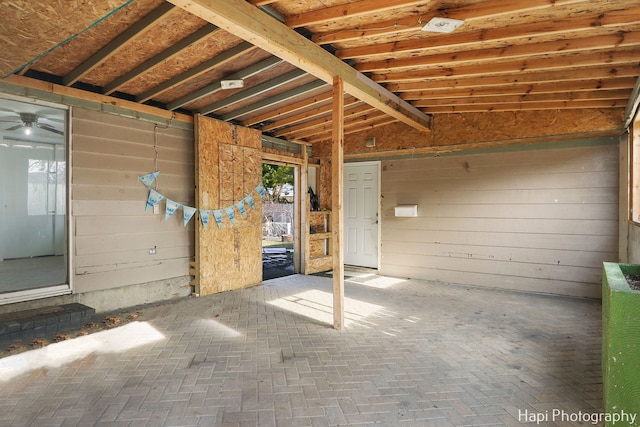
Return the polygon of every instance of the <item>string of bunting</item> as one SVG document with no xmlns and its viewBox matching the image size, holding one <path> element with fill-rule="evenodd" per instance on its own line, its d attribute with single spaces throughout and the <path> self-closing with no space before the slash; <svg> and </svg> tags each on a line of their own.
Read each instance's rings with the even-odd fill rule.
<svg viewBox="0 0 640 427">
<path fill-rule="evenodd" d="M 225 213 L 231 222 L 235 224 L 235 211 L 238 210 L 243 218 L 247 217 L 246 205 L 255 210 L 255 202 L 252 192 L 256 191 L 263 199 L 266 194 L 266 189 L 262 183 L 258 184 L 253 191 L 246 195 L 244 198 L 232 205 L 221 209 L 210 210 L 197 208 L 181 204 L 166 197 L 151 187 L 160 172 L 157 171 L 137 177 L 149 189 L 149 193 L 145 209 L 148 210 L 159 204 L 164 199 L 166 203 L 165 214 L 165 220 L 167 220 L 178 210 L 182 207 L 183 213 L 183 226 L 187 227 L 188 222 L 198 213 L 205 230 L 210 222 L 211 215 L 220 229 Z"/>
</svg>

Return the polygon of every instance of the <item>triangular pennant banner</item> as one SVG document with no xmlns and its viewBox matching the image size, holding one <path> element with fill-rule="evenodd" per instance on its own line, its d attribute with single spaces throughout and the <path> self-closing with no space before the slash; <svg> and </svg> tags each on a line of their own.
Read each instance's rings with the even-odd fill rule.
<svg viewBox="0 0 640 427">
<path fill-rule="evenodd" d="M 221 228 L 223 217 L 223 210 L 213 210 L 213 215 L 218 226 L 218 228 Z"/>
<path fill-rule="evenodd" d="M 235 204 L 235 206 L 241 214 L 243 218 L 246 218 L 247 214 L 245 208 L 245 202 L 243 198 L 242 200 L 241 200 Z"/>
<path fill-rule="evenodd" d="M 164 196 L 156 191 L 152 189 L 151 189 L 149 193 L 148 199 L 147 201 L 145 210 L 149 210 L 150 209 L 164 199 Z"/>
<path fill-rule="evenodd" d="M 204 210 L 200 209 L 199 212 L 202 223 L 205 229 L 207 228 L 210 216 L 211 211 L 209 210 Z"/>
<path fill-rule="evenodd" d="M 260 195 L 263 199 L 266 195 L 266 190 L 263 184 L 261 183 L 257 185 L 255 189 Z"/>
<path fill-rule="evenodd" d="M 186 227 L 188 223 L 196 212 L 196 208 L 183 205 L 183 226 Z"/>
<path fill-rule="evenodd" d="M 255 209 L 255 204 L 254 199 L 251 193 L 249 193 L 244 199 L 247 204 L 253 209 Z"/>
<path fill-rule="evenodd" d="M 224 209 L 224 210 L 227 215 L 233 224 L 235 221 L 234 215 L 235 217 L 234 211 L 234 207 L 233 205 L 225 208 Z"/>
<path fill-rule="evenodd" d="M 166 207 L 165 220 L 168 220 L 175 212 L 181 205 L 178 203 L 169 199 L 166 199 Z"/>
<path fill-rule="evenodd" d="M 157 177 L 159 173 L 159 171 L 155 172 L 140 176 L 138 178 L 146 187 L 150 187 Z"/>
</svg>

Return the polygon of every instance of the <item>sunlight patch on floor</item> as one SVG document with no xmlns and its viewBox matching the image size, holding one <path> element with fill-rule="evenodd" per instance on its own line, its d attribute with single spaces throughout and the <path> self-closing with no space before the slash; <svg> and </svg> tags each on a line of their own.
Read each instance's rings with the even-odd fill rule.
<svg viewBox="0 0 640 427">
<path fill-rule="evenodd" d="M 392 287 L 407 280 L 403 279 L 389 277 L 379 276 L 375 274 L 363 274 L 352 276 L 345 280 L 345 282 L 353 283 L 379 289 L 387 289 Z"/>
<path fill-rule="evenodd" d="M 333 293 L 317 290 L 309 290 L 270 301 L 270 304 L 291 312 L 331 325 L 333 324 Z M 350 298 L 345 297 L 344 301 L 345 321 L 345 326 L 356 323 L 361 325 L 365 325 L 371 323 L 365 319 L 383 310 L 382 306 Z"/>
<path fill-rule="evenodd" d="M 0 359 L 0 381 L 5 381 L 23 373 L 42 368 L 56 368 L 85 357 L 93 353 L 117 353 L 160 340 L 166 337 L 147 322 L 132 322 L 120 327 L 52 344 L 41 348 L 10 356 Z"/>
<path fill-rule="evenodd" d="M 209 331 L 222 334 L 224 338 L 233 338 L 243 336 L 240 332 L 212 319 L 198 319 L 195 324 L 204 328 Z"/>
</svg>

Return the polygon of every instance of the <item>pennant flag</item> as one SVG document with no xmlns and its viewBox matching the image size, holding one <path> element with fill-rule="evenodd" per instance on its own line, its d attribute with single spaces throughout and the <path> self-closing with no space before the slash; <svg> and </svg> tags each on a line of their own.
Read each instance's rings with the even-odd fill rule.
<svg viewBox="0 0 640 427">
<path fill-rule="evenodd" d="M 162 200 L 164 199 L 164 196 L 152 189 L 151 188 L 147 201 L 145 210 L 148 210 L 157 204 Z"/>
<path fill-rule="evenodd" d="M 186 227 L 188 223 L 195 213 L 196 212 L 196 208 L 187 206 L 183 206 L 183 226 Z"/>
<path fill-rule="evenodd" d="M 255 206 L 254 199 L 251 193 L 249 193 L 244 199 L 247 204 L 253 209 L 255 209 Z"/>
<path fill-rule="evenodd" d="M 211 211 L 209 210 L 204 210 L 200 209 L 199 212 L 202 223 L 205 229 L 207 228 L 210 216 Z"/>
<path fill-rule="evenodd" d="M 223 218 L 223 210 L 213 210 L 213 215 L 218 226 L 218 228 L 221 228 L 221 226 Z"/>
<path fill-rule="evenodd" d="M 231 221 L 233 223 L 235 223 L 234 212 L 234 207 L 233 205 L 231 206 L 224 208 L 224 210 Z"/>
<path fill-rule="evenodd" d="M 243 198 L 242 200 L 241 200 L 235 204 L 235 206 L 241 214 L 243 218 L 246 218 L 247 214 L 245 208 L 245 203 Z"/>
<path fill-rule="evenodd" d="M 165 220 L 168 220 L 175 212 L 181 205 L 178 203 L 169 199 L 166 199 L 166 207 Z"/>
<path fill-rule="evenodd" d="M 257 185 L 255 189 L 260 195 L 263 199 L 266 195 L 266 190 L 263 184 L 261 183 Z"/>
<path fill-rule="evenodd" d="M 159 171 L 155 172 L 140 176 L 138 178 L 146 187 L 150 187 L 157 177 L 159 173 Z"/>
</svg>

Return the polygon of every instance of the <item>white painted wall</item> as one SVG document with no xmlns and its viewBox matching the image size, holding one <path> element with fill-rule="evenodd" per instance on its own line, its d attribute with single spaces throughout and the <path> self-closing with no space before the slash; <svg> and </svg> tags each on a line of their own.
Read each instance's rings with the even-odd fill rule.
<svg viewBox="0 0 640 427">
<path fill-rule="evenodd" d="M 402 160 L 390 160 L 382 162 L 382 251 L 381 272 L 388 275 L 498 288 L 597 298 L 601 296 L 601 270 L 603 261 L 616 261 L 618 257 L 618 138 L 587 141 L 578 147 Z M 398 204 L 418 204 L 418 218 L 394 218 L 393 207 Z"/>
</svg>

